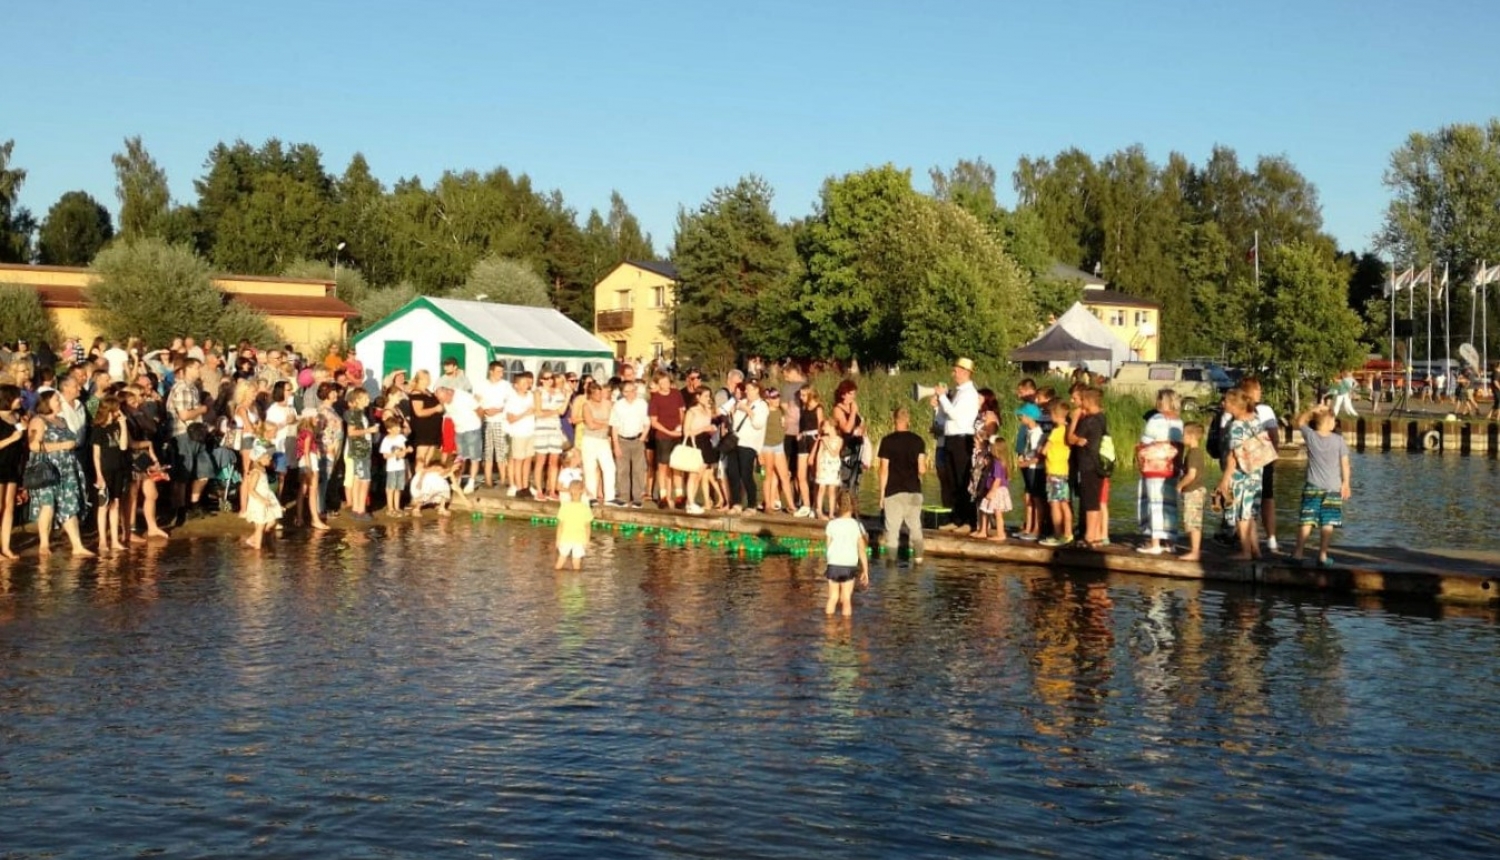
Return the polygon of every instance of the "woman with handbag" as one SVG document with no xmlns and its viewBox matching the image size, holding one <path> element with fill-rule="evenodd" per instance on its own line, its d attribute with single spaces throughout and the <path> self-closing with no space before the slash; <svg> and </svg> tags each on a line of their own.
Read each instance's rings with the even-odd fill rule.
<svg viewBox="0 0 1500 860">
<path fill-rule="evenodd" d="M 26 452 L 26 423 L 22 416 L 22 401 L 20 389 L 13 385 L 0 385 L 0 506 L 4 507 L 0 515 L 0 558 L 13 559 L 18 557 L 11 548 L 17 492 L 21 485 L 23 468 Z"/>
<path fill-rule="evenodd" d="M 1168 552 L 1177 532 L 1179 506 L 1177 480 L 1178 465 L 1182 444 L 1184 426 L 1179 414 L 1180 398 L 1173 389 L 1163 389 L 1157 394 L 1155 411 L 1147 420 L 1135 454 L 1140 474 L 1138 493 L 1138 515 L 1141 531 L 1147 542 L 1138 548 L 1138 553 L 1157 555 Z"/>
<path fill-rule="evenodd" d="M 48 389 L 39 394 L 36 413 L 28 425 L 28 440 L 31 457 L 23 476 L 23 482 L 30 496 L 30 510 L 37 524 L 40 554 L 50 555 L 50 533 L 55 518 L 60 520 L 75 557 L 94 557 L 82 542 L 78 520 L 85 507 L 83 496 L 84 478 L 77 455 L 78 439 L 60 414 L 61 398 L 56 390 Z"/>
<path fill-rule="evenodd" d="M 864 423 L 857 400 L 858 385 L 851 379 L 845 379 L 836 387 L 832 415 L 842 441 L 840 471 L 841 485 L 850 492 L 857 504 L 860 478 L 863 470 L 862 452 L 865 441 Z"/>
<path fill-rule="evenodd" d="M 1226 432 L 1228 459 L 1217 491 L 1224 504 L 1225 522 L 1237 532 L 1241 553 L 1231 557 L 1237 560 L 1259 560 L 1260 554 L 1256 523 L 1261 502 L 1263 468 L 1275 458 L 1275 449 L 1260 426 L 1256 425 L 1254 404 L 1243 389 L 1235 388 L 1224 394 L 1224 408 L 1231 418 Z"/>
</svg>

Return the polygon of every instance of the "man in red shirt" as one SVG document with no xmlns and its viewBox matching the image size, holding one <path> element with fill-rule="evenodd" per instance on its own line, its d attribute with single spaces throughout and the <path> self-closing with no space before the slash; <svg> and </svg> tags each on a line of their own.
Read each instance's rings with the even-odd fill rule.
<svg viewBox="0 0 1500 860">
<path fill-rule="evenodd" d="M 681 441 L 683 421 L 685 411 L 681 394 L 673 388 L 671 377 L 667 372 L 658 372 L 653 380 L 653 387 L 648 403 L 648 415 L 653 433 L 653 444 L 656 457 L 656 489 L 659 507 L 668 508 L 676 501 L 681 502 L 683 495 L 682 477 L 669 466 L 672 449 Z"/>
</svg>

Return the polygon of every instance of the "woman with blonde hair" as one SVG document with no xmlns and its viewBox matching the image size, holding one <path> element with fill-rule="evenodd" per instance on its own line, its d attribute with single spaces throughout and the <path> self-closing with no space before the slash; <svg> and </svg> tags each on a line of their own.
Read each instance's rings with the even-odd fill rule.
<svg viewBox="0 0 1500 860">
<path fill-rule="evenodd" d="M 809 466 L 813 449 L 818 440 L 825 418 L 823 408 L 818 394 L 809 384 L 800 389 L 798 395 L 801 400 L 798 434 L 798 451 L 795 467 L 795 477 L 803 505 L 794 514 L 799 517 L 812 519 L 815 515 L 811 506 L 815 497 L 813 492 Z"/>
<path fill-rule="evenodd" d="M 412 378 L 408 395 L 410 410 L 410 435 L 409 444 L 415 449 L 416 463 L 421 464 L 426 462 L 430 453 L 440 450 L 442 442 L 442 431 L 444 406 L 430 387 L 431 376 L 428 370 L 418 370 Z"/>
<path fill-rule="evenodd" d="M 236 450 L 240 459 L 240 475 L 248 475 L 254 462 L 254 444 L 260 436 L 261 418 L 256 407 L 257 385 L 248 379 L 241 379 L 235 382 L 231 397 L 226 438 L 226 447 Z M 240 495 L 239 514 L 244 516 L 249 494 L 242 491 Z"/>
</svg>

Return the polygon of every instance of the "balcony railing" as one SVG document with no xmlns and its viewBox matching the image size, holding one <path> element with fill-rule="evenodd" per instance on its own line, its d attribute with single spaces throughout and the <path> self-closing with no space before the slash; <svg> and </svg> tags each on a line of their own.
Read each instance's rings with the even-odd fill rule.
<svg viewBox="0 0 1500 860">
<path fill-rule="evenodd" d="M 633 310 L 614 310 L 610 311 L 601 311 L 596 314 L 596 331 L 603 333 L 629 330 L 634 326 Z"/>
</svg>

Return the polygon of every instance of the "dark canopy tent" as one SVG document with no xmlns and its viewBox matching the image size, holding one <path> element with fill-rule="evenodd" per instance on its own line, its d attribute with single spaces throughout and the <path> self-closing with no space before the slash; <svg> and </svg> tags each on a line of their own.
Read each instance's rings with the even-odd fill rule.
<svg viewBox="0 0 1500 860">
<path fill-rule="evenodd" d="M 1109 360 L 1113 354 L 1108 347 L 1096 346 L 1079 339 L 1059 325 L 1053 325 L 1034 341 L 1011 352 L 1010 359 L 1018 363 L 1079 362 L 1094 360 Z"/>
</svg>

